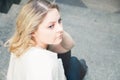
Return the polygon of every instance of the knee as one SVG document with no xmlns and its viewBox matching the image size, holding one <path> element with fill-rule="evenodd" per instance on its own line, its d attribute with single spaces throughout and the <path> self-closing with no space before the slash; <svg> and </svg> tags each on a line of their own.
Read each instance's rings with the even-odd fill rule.
<svg viewBox="0 0 120 80">
<path fill-rule="evenodd" d="M 79 62 L 78 58 L 74 56 L 72 56 L 70 60 L 70 62 L 75 63 L 75 64 Z"/>
</svg>

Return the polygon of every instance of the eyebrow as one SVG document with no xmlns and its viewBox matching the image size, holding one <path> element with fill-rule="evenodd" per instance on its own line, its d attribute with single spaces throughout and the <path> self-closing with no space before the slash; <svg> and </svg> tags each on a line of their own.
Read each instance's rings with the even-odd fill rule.
<svg viewBox="0 0 120 80">
<path fill-rule="evenodd" d="M 58 19 L 58 22 L 62 20 L 61 17 Z M 57 21 L 50 21 L 52 22 L 48 22 L 51 23 L 55 23 Z"/>
</svg>

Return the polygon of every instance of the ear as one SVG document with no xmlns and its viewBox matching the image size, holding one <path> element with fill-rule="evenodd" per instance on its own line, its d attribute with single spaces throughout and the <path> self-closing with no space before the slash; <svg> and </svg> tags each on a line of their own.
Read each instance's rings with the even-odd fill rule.
<svg viewBox="0 0 120 80">
<path fill-rule="evenodd" d="M 35 37 L 35 34 L 37 33 L 33 32 L 31 34 L 32 37 Z"/>
</svg>

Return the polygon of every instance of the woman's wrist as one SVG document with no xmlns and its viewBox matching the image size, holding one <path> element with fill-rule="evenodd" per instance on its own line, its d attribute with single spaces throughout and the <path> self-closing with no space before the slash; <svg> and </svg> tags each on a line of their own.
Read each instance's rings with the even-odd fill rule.
<svg viewBox="0 0 120 80">
<path fill-rule="evenodd" d="M 75 44 L 74 40 L 72 38 L 68 33 L 64 31 L 63 34 L 63 39 L 61 43 L 61 46 L 67 50 L 70 50 Z"/>
<path fill-rule="evenodd" d="M 63 35 L 63 39 L 61 43 L 57 45 L 49 45 L 48 50 L 55 52 L 59 54 L 60 52 L 60 54 L 65 53 L 72 49 L 75 44 L 75 43 L 72 38 L 68 33 L 64 31 Z"/>
</svg>

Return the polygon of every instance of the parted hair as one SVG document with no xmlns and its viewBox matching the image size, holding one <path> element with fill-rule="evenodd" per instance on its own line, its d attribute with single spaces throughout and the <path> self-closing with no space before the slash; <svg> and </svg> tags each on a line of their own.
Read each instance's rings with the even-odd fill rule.
<svg viewBox="0 0 120 80">
<path fill-rule="evenodd" d="M 14 54 L 18 57 L 22 55 L 27 49 L 35 45 L 35 42 L 32 36 L 31 35 L 36 29 L 37 31 L 38 26 L 41 24 L 49 10 L 55 8 L 59 11 L 58 5 L 54 2 L 52 2 L 45 0 L 31 0 L 23 6 L 18 15 L 16 22 L 16 29 L 14 34 L 6 43 L 9 48 L 9 51 Z"/>
</svg>

